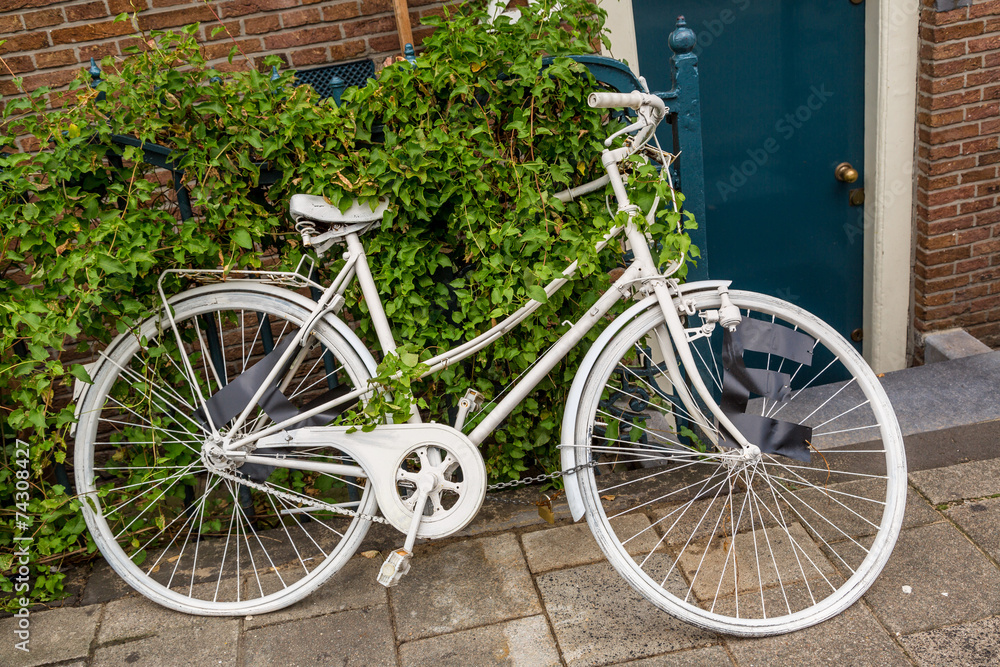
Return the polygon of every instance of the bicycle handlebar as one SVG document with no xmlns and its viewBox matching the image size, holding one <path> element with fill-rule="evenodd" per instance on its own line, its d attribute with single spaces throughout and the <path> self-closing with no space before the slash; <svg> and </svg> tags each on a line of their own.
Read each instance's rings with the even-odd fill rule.
<svg viewBox="0 0 1000 667">
<path fill-rule="evenodd" d="M 637 91 L 626 93 L 592 92 L 588 98 L 588 105 L 593 108 L 621 108 L 625 107 L 639 109 L 644 106 L 651 107 L 657 116 L 662 116 L 665 110 L 665 106 L 663 100 L 657 96 Z"/>
</svg>

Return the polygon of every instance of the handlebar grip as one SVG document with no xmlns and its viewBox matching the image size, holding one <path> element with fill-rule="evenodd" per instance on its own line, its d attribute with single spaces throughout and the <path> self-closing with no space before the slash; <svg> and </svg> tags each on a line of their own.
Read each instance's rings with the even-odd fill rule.
<svg viewBox="0 0 1000 667">
<path fill-rule="evenodd" d="M 643 102 L 645 96 L 639 90 L 629 93 L 592 92 L 588 98 L 588 105 L 593 108 L 621 108 L 626 107 L 637 109 Z"/>
</svg>

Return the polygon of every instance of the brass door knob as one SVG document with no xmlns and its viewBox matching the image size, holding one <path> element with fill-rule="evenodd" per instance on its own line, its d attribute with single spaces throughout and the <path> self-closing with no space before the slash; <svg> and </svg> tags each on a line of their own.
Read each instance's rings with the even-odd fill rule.
<svg viewBox="0 0 1000 667">
<path fill-rule="evenodd" d="M 835 177 L 840 181 L 847 183 L 853 183 L 857 181 L 859 177 L 858 171 L 848 162 L 842 162 L 835 169 Z"/>
</svg>

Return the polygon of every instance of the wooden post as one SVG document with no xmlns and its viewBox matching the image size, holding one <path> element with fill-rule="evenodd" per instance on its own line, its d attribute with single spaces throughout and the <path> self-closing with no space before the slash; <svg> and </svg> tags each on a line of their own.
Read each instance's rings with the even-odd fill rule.
<svg viewBox="0 0 1000 667">
<path fill-rule="evenodd" d="M 406 44 L 413 44 L 412 32 L 409 17 L 409 13 L 407 4 L 407 0 L 393 0 L 399 40 L 400 50 L 403 51 Z"/>
</svg>

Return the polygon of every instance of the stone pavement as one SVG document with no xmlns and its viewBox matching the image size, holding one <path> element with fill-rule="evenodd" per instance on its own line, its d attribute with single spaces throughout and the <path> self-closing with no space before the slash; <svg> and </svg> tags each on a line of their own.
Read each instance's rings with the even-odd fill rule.
<svg viewBox="0 0 1000 667">
<path fill-rule="evenodd" d="M 763 639 L 733 639 L 698 630 L 657 610 L 631 590 L 602 557 L 585 523 L 571 524 L 566 508 L 557 505 L 557 526 L 541 523 L 532 507 L 487 501 L 479 518 L 457 538 L 419 545 L 411 572 L 398 587 L 387 591 L 374 581 L 381 560 L 355 556 L 344 569 L 309 598 L 285 610 L 259 617 L 213 618 L 187 616 L 166 610 L 130 592 L 103 563 L 75 581 L 77 593 L 64 607 L 32 613 L 31 654 L 12 650 L 14 618 L 0 619 L 1 665 L 380 665 L 533 666 L 562 665 L 625 665 L 647 667 L 674 665 L 999 665 L 1000 653 L 1000 458 L 913 472 L 904 529 L 888 566 L 863 599 L 838 617 L 798 633 Z M 361 550 L 393 548 L 403 537 L 374 527 Z M 523 490 L 513 497 L 530 498 L 531 491 Z"/>
</svg>

